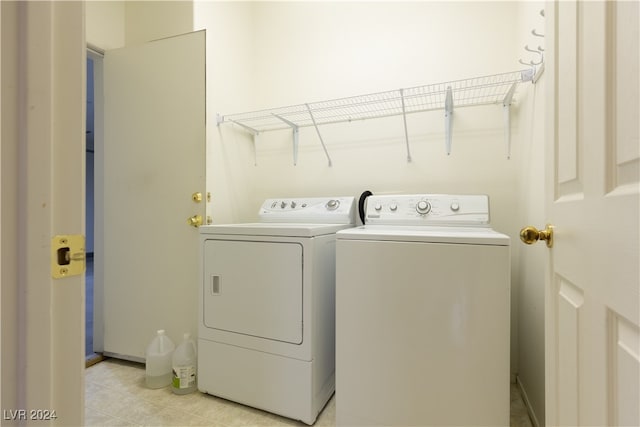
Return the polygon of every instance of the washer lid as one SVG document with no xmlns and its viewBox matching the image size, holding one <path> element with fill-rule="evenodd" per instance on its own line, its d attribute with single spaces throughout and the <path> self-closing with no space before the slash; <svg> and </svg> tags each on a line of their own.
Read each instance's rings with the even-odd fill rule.
<svg viewBox="0 0 640 427">
<path fill-rule="evenodd" d="M 294 223 L 246 223 L 242 224 L 207 225 L 199 227 L 200 233 L 204 235 L 233 235 L 256 236 L 304 237 L 311 237 L 336 233 L 336 232 L 354 226 L 351 224 L 316 224 Z"/>
<path fill-rule="evenodd" d="M 340 240 L 396 241 L 405 242 L 443 243 L 506 246 L 510 245 L 510 238 L 490 228 L 480 227 L 449 227 L 437 226 L 433 227 L 425 226 L 396 226 L 366 225 L 360 227 L 342 230 L 337 233 L 336 238 Z"/>
</svg>

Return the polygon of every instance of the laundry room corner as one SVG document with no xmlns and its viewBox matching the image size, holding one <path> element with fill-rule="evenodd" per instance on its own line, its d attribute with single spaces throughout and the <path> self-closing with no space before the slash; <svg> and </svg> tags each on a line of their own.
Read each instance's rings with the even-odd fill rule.
<svg viewBox="0 0 640 427">
<path fill-rule="evenodd" d="M 544 351 L 544 289 L 547 254 L 542 247 L 526 247 L 522 245 L 514 245 L 512 253 L 514 270 L 511 278 L 517 289 L 513 302 L 516 307 L 515 317 L 512 322 L 517 340 L 517 383 L 531 412 L 532 419 L 544 420 L 545 412 L 545 401 L 544 378 L 541 374 L 545 372 Z M 520 223 L 516 226 L 516 230 L 525 224 L 545 224 L 543 191 L 544 179 L 543 163 L 530 160 L 544 158 L 544 115 L 542 109 L 544 101 L 544 80 L 539 80 L 537 84 L 529 88 L 523 102 L 520 119 L 523 127 L 521 170 L 518 187 L 519 201 L 517 213 Z M 514 237 L 519 244 L 519 236 Z"/>
<path fill-rule="evenodd" d="M 207 207 L 207 215 L 214 224 L 241 222 L 255 218 L 255 213 L 260 202 L 254 204 L 251 196 L 255 181 L 253 156 L 252 151 L 254 142 L 251 133 L 242 130 L 218 125 L 217 114 L 243 110 L 253 103 L 255 82 L 255 65 L 253 59 L 254 40 L 255 36 L 253 29 L 254 23 L 253 2 L 243 2 L 193 1 L 194 30 L 206 30 L 206 83 L 206 118 L 207 124 L 206 135 L 207 191 L 212 195 Z"/>
<path fill-rule="evenodd" d="M 445 111 L 439 110 L 407 115 L 261 133 L 238 124 L 220 120 L 223 115 L 294 105 L 489 75 L 528 68 L 517 60 L 523 56 L 523 45 L 531 42 L 530 28 L 544 26 L 539 14 L 544 2 L 381 2 L 365 3 L 305 2 L 194 2 L 194 6 L 194 29 L 207 29 L 207 190 L 213 195 L 206 212 L 214 225 L 257 220 L 257 208 L 264 200 L 276 196 L 289 197 L 338 195 L 357 196 L 367 189 L 377 194 L 428 193 L 465 194 L 488 194 L 491 203 L 491 226 L 517 242 L 519 229 L 535 213 L 540 192 L 537 179 L 543 170 L 535 158 L 540 155 L 542 142 L 540 118 L 543 101 L 542 81 L 535 85 L 524 81 L 517 86 L 510 114 L 510 126 L 505 128 L 503 104 L 454 109 L 450 149 L 446 146 Z M 530 394 L 530 404 L 544 420 L 544 403 L 541 286 L 520 259 L 521 248 L 513 243 L 511 262 L 512 304 L 511 327 L 511 379 Z"/>
<path fill-rule="evenodd" d="M 489 75 L 526 68 L 518 63 L 522 2 L 461 3 L 414 2 L 334 3 L 311 2 L 299 3 L 256 2 L 250 5 L 211 4 L 204 2 L 195 9 L 207 15 L 201 25 L 208 27 L 208 181 L 213 197 L 211 209 L 214 224 L 255 219 L 256 206 L 276 193 L 285 196 L 359 195 L 364 190 L 380 193 L 433 193 L 486 194 L 490 197 L 492 226 L 515 240 L 521 222 L 517 215 L 521 151 L 518 108 L 512 108 L 510 152 L 506 145 L 502 104 L 455 109 L 449 150 L 445 143 L 445 119 L 443 110 L 399 116 L 298 129 L 296 150 L 292 129 L 255 134 L 239 125 L 227 122 L 217 125 L 215 114 L 226 114 L 285 106 Z M 512 336 L 512 368 L 517 369 L 517 335 Z M 214 22 L 225 15 L 235 28 L 214 27 Z M 521 82 L 515 95 L 516 105 L 528 85 Z M 517 287 L 517 265 L 513 262 L 513 287 Z M 251 38 L 239 32 L 240 27 L 252 33 Z M 218 61 L 224 51 L 229 53 L 223 62 Z M 456 22 L 454 28 L 445 22 Z"/>
<path fill-rule="evenodd" d="M 544 294 L 546 265 L 548 261 L 546 248 L 525 246 L 515 243 L 512 247 L 512 281 L 517 292 L 512 301 L 516 308 L 512 322 L 517 343 L 516 367 L 517 383 L 529 412 L 533 425 L 545 425 L 545 331 Z M 515 116 L 519 157 L 517 164 L 518 169 L 517 202 L 515 231 L 528 224 L 546 224 L 544 195 L 545 175 L 545 100 L 547 92 L 545 85 L 545 76 L 538 65 L 538 77 L 534 84 L 528 84 L 521 93 Z M 540 55 L 525 49 L 545 49 L 544 38 L 533 34 L 545 34 L 544 2 L 522 2 L 518 17 L 520 28 L 528 31 L 521 31 L 517 55 L 522 62 L 540 61 Z M 517 233 L 512 239 L 520 239 Z"/>
</svg>

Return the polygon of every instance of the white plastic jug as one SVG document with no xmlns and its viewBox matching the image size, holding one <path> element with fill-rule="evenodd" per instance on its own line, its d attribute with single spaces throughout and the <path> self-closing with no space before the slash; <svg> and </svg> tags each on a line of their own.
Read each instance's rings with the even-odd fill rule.
<svg viewBox="0 0 640 427">
<path fill-rule="evenodd" d="M 155 338 L 151 341 L 146 350 L 146 383 L 147 387 L 154 389 L 165 387 L 171 384 L 172 374 L 172 356 L 175 346 L 171 339 L 166 335 L 164 330 L 158 330 Z"/>
<path fill-rule="evenodd" d="M 182 395 L 190 393 L 196 390 L 196 346 L 189 333 L 184 333 L 183 340 L 174 351 L 172 360 L 173 364 L 173 370 L 172 391 L 176 394 Z"/>
</svg>

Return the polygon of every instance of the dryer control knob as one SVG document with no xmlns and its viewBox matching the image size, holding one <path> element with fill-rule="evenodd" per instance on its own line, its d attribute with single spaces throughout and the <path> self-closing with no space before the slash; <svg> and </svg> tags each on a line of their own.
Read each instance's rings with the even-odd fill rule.
<svg viewBox="0 0 640 427">
<path fill-rule="evenodd" d="M 378 204 L 375 205 L 374 209 L 377 211 L 381 211 L 382 209 L 382 205 L 378 203 Z"/>
<path fill-rule="evenodd" d="M 427 201 L 423 200 L 419 202 L 418 202 L 416 206 L 416 210 L 419 214 L 424 215 L 430 212 L 431 208 L 431 204 Z"/>
<path fill-rule="evenodd" d="M 392 203 L 389 207 L 390 210 L 395 212 L 396 211 L 398 207 L 396 203 Z"/>
<path fill-rule="evenodd" d="M 329 210 L 334 210 L 338 208 L 340 203 L 339 204 L 339 200 L 334 199 L 327 201 L 326 208 Z"/>
</svg>

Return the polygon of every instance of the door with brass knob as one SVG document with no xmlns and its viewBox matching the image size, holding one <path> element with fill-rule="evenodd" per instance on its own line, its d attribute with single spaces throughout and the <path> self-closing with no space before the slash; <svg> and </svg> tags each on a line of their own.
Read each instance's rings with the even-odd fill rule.
<svg viewBox="0 0 640 427">
<path fill-rule="evenodd" d="M 553 225 L 547 224 L 545 230 L 539 230 L 535 227 L 529 226 L 522 228 L 520 232 L 520 238 L 523 243 L 530 245 L 539 241 L 546 241 L 546 245 L 550 248 L 553 247 L 553 233 L 554 235 Z"/>
<path fill-rule="evenodd" d="M 197 228 L 203 224 L 203 218 L 201 215 L 197 214 L 188 218 L 187 223 L 189 225 Z"/>
<path fill-rule="evenodd" d="M 640 270 L 637 263 L 640 257 L 640 155 L 638 118 L 640 114 L 638 67 L 640 63 L 640 2 L 597 2 L 563 1 L 546 3 L 545 8 L 545 73 L 539 81 L 546 89 L 544 119 L 531 127 L 545 129 L 544 164 L 544 215 L 556 228 L 542 230 L 524 229 L 521 236 L 528 241 L 544 240 L 554 248 L 546 254 L 546 276 L 544 302 L 545 362 L 545 425 L 640 425 L 640 376 Z"/>
<path fill-rule="evenodd" d="M 104 237 L 102 285 L 104 326 L 95 328 L 97 334 L 103 335 L 103 353 L 131 360 L 145 360 L 144 347 L 140 344 L 148 341 L 150 333 L 163 326 L 169 335 L 198 331 L 193 312 L 198 303 L 198 228 L 193 228 L 206 221 L 205 34 L 201 31 L 106 51 L 104 61 L 104 77 L 105 103 L 104 144 L 99 144 L 104 156 Z M 143 227 L 132 218 L 145 218 Z M 170 335 L 175 342 L 178 335 Z"/>
</svg>

